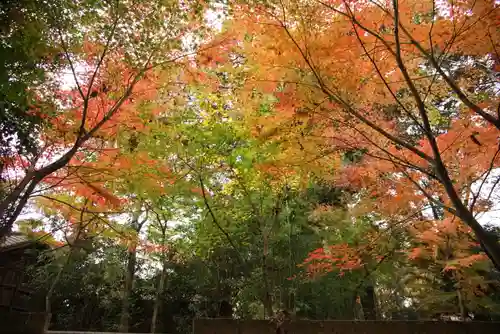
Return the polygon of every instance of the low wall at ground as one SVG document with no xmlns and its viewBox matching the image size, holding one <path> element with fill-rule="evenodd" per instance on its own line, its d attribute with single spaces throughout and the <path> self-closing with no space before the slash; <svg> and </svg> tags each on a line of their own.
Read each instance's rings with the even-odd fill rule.
<svg viewBox="0 0 500 334">
<path fill-rule="evenodd" d="M 109 332 L 101 332 L 83 331 L 48 331 L 44 334 L 144 334 L 142 333 L 127 333 Z M 160 334 L 162 333 L 157 333 Z"/>
<path fill-rule="evenodd" d="M 4 334 L 43 334 L 43 329 L 45 321 L 45 313 L 16 312 L 0 312 L 0 333 Z"/>
<path fill-rule="evenodd" d="M 477 334 L 500 334 L 500 323 L 484 322 L 465 322 L 407 321 L 315 321 L 301 320 L 283 323 L 280 327 L 275 323 L 264 320 L 204 319 L 195 319 L 193 334 Z M 0 333 L 19 334 L 42 334 L 43 314 L 32 313 L 19 319 L 8 319 L 0 317 Z M 45 334 L 119 334 L 117 333 L 64 331 L 49 331 Z"/>
<path fill-rule="evenodd" d="M 284 323 L 280 326 L 269 321 L 261 320 L 206 319 L 196 319 L 194 322 L 194 334 L 476 334 L 500 334 L 500 323 L 478 322 L 448 322 L 426 321 L 315 321 L 300 320 Z"/>
</svg>

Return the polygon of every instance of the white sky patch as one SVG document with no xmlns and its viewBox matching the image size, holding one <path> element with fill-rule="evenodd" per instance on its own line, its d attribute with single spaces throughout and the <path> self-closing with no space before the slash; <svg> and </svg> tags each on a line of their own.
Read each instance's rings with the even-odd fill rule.
<svg viewBox="0 0 500 334">
<path fill-rule="evenodd" d="M 479 213 L 476 217 L 482 225 L 489 224 L 493 225 L 500 226 L 500 182 L 498 181 L 500 177 L 500 168 L 499 168 L 491 170 L 492 171 L 486 180 L 480 180 L 476 181 L 472 186 L 472 192 L 475 194 L 479 193 L 478 199 L 485 199 L 489 198 L 492 204 L 492 206 L 489 211 L 483 213 Z M 480 185 L 484 182 L 482 187 Z"/>
<path fill-rule="evenodd" d="M 222 5 L 218 5 L 213 9 L 208 9 L 204 15 L 206 24 L 212 29 L 218 32 L 222 31 L 222 26 L 225 19 L 225 16 L 223 12 L 223 8 Z"/>
<path fill-rule="evenodd" d="M 65 90 L 71 90 L 76 88 L 77 86 L 75 79 L 75 76 L 79 84 L 83 83 L 85 79 L 85 75 L 86 75 L 91 71 L 90 67 L 86 66 L 86 64 L 82 62 L 75 62 L 75 60 L 72 60 L 73 63 L 74 73 L 70 66 L 68 66 L 64 69 L 58 73 L 53 75 L 58 78 L 58 82 L 60 83 L 60 89 Z"/>
<path fill-rule="evenodd" d="M 492 171 L 486 180 L 483 179 L 477 181 L 471 186 L 472 192 L 471 197 L 476 196 L 481 187 L 477 201 L 489 198 L 492 204 L 491 208 L 485 212 L 476 213 L 476 218 L 481 225 L 489 225 L 500 226 L 500 182 L 498 182 L 500 175 L 500 168 L 492 170 Z M 422 211 L 423 216 L 433 220 L 433 211 L 430 207 Z M 469 205 L 473 202 L 470 199 Z M 484 180 L 484 184 L 481 186 Z"/>
<path fill-rule="evenodd" d="M 207 9 L 204 15 L 205 23 L 214 33 L 218 33 L 222 31 L 222 27 L 225 17 L 222 4 L 211 8 Z M 194 52 L 196 47 L 200 44 L 207 41 L 200 40 L 200 38 L 194 35 L 194 33 L 190 33 L 182 37 L 182 45 L 183 49 L 187 52 Z M 196 55 L 192 55 L 188 58 L 194 59 Z"/>
</svg>

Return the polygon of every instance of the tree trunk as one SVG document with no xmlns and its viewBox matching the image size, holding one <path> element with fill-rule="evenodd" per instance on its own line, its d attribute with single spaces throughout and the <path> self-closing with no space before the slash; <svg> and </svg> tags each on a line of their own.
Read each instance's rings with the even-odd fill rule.
<svg viewBox="0 0 500 334">
<path fill-rule="evenodd" d="M 225 299 L 221 301 L 220 301 L 219 305 L 218 316 L 220 318 L 232 318 L 233 316 L 233 307 L 229 298 L 229 301 Z"/>
<path fill-rule="evenodd" d="M 365 320 L 364 314 L 363 312 L 363 308 L 361 304 L 361 299 L 357 294 L 354 299 L 354 311 L 353 309 L 354 315 L 354 319 L 357 320 Z"/>
<path fill-rule="evenodd" d="M 463 297 L 460 288 L 460 286 L 457 290 L 457 296 L 459 307 L 460 315 L 460 319 L 461 321 L 465 321 L 467 317 L 467 312 L 464 304 Z"/>
<path fill-rule="evenodd" d="M 156 331 L 157 319 L 161 303 L 161 299 L 164 288 L 166 276 L 166 257 L 167 256 L 163 255 L 162 268 L 160 279 L 157 288 L 152 317 L 151 324 L 151 333 L 155 333 Z"/>
<path fill-rule="evenodd" d="M 137 257 L 136 256 L 137 244 L 137 240 L 133 240 L 131 245 L 129 246 L 128 251 L 127 270 L 125 274 L 125 281 L 124 288 L 122 294 L 122 303 L 120 320 L 119 327 L 119 332 L 127 333 L 129 329 L 130 307 L 130 297 L 132 292 L 135 274 Z M 139 221 L 140 216 L 142 212 L 141 211 L 142 203 L 139 203 L 139 208 L 133 215 L 132 219 L 131 226 L 136 233 L 135 237 L 139 238 L 139 233 L 143 225 L 147 221 L 147 216 L 143 221 Z"/>
<path fill-rule="evenodd" d="M 268 239 L 266 234 L 264 233 L 263 237 L 264 237 L 263 253 L 262 262 L 262 276 L 264 287 L 264 293 L 262 302 L 264 307 L 264 314 L 269 318 L 273 318 L 274 314 L 272 299 L 268 277 L 268 266 L 267 262 L 268 248 Z"/>
<path fill-rule="evenodd" d="M 364 288 L 365 292 L 364 296 L 361 300 L 361 303 L 363 311 L 364 316 L 364 320 L 377 320 L 377 319 L 376 299 L 374 285 L 370 284 Z"/>
<path fill-rule="evenodd" d="M 94 136 L 97 131 L 116 113 L 132 92 L 140 77 L 144 74 L 147 69 L 145 68 L 140 75 L 135 76 L 131 83 L 118 101 L 111 107 L 100 121 L 92 128 L 87 131 L 81 131 L 73 146 L 57 160 L 45 166 L 38 170 L 35 170 L 36 161 L 32 163 L 24 177 L 11 193 L 6 196 L 0 203 L 0 240 L 9 234 L 15 221 L 25 206 L 35 188 L 44 178 L 57 171 L 65 167 L 84 143 Z M 89 95 L 85 100 L 83 114 L 87 112 Z M 85 118 L 81 122 L 81 129 L 84 130 Z"/>
<path fill-rule="evenodd" d="M 437 178 L 443 187 L 453 205 L 455 215 L 459 218 L 474 231 L 476 237 L 493 263 L 497 270 L 500 270 L 500 244 L 491 238 L 480 224 L 479 224 L 474 215 L 463 202 L 448 172 L 446 165 L 442 160 L 440 151 L 435 138 L 432 132 L 425 104 L 408 73 L 403 63 L 399 42 L 398 31 L 400 28 L 397 15 L 395 15 L 396 59 L 400 70 L 403 75 L 415 101 L 422 119 L 425 132 L 433 153 L 432 157 L 421 151 L 417 147 L 410 144 L 403 139 L 390 133 L 378 124 L 370 119 L 332 91 L 318 73 L 315 67 L 311 62 L 309 57 L 299 45 L 289 32 L 287 27 L 283 27 L 290 38 L 297 48 L 306 64 L 311 70 L 320 88 L 326 96 L 343 108 L 346 114 L 356 119 L 370 128 L 388 139 L 392 144 L 401 146 L 424 160 L 428 161 L 431 167 L 433 167 Z M 481 111 L 481 109 L 466 99 L 462 101 L 474 110 L 493 125 L 500 129 L 500 118 L 496 118 Z M 460 90 L 456 87 L 452 81 L 446 81 L 456 93 L 460 95 Z M 359 22 L 351 17 L 352 23 L 359 26 Z M 420 166 L 414 165 L 409 165 L 418 170 Z M 397 13 L 397 2 L 394 2 L 396 11 Z M 432 56 L 429 60 L 433 61 Z M 448 79 L 444 76 L 445 81 Z"/>
<path fill-rule="evenodd" d="M 59 282 L 62 275 L 62 274 L 69 263 L 72 255 L 72 250 L 70 250 L 69 254 L 68 254 L 64 263 L 59 270 L 50 287 L 45 297 L 45 308 L 44 331 L 45 334 L 48 330 L 50 325 L 51 317 L 51 299 L 56 287 Z"/>
<path fill-rule="evenodd" d="M 436 144 L 431 141 L 431 146 L 433 147 L 435 162 L 435 171 L 455 210 L 454 214 L 464 223 L 472 229 L 477 239 L 496 268 L 500 271 L 500 244 L 490 235 L 486 231 L 481 224 L 480 225 L 473 213 L 464 202 L 456 189 L 445 165 L 441 158 L 439 150 Z"/>
<path fill-rule="evenodd" d="M 12 226 L 26 204 L 34 189 L 46 175 L 42 174 L 32 175 L 34 174 L 27 174 L 21 182 L 0 204 L 0 241 L 11 232 Z"/>
<path fill-rule="evenodd" d="M 272 298 L 270 291 L 270 287 L 267 272 L 266 257 L 264 257 L 263 260 L 263 277 L 262 277 L 264 285 L 264 293 L 262 303 L 263 301 L 264 310 L 265 314 L 268 318 L 272 318 L 274 315 L 273 305 Z"/>
<path fill-rule="evenodd" d="M 27 172 L 20 183 L 16 186 L 14 190 L 0 202 L 0 240 L 8 234 L 9 234 L 15 221 L 23 209 L 35 188 L 44 178 L 53 173 L 66 166 L 71 159 L 76 153 L 81 146 L 88 138 L 84 139 L 86 140 L 80 139 L 75 142 L 74 146 L 56 161 L 38 170 L 33 170 L 34 166 L 33 165 L 32 170 Z"/>
<path fill-rule="evenodd" d="M 134 244 L 131 249 L 128 250 L 128 256 L 127 269 L 125 279 L 125 283 L 122 296 L 122 303 L 120 321 L 119 327 L 119 331 L 123 333 L 127 333 L 129 329 L 130 305 L 130 298 L 132 290 L 135 273 L 136 261 L 136 245 Z"/>
<path fill-rule="evenodd" d="M 80 217 L 80 223 L 77 227 L 76 233 L 72 243 L 68 241 L 69 250 L 68 254 L 64 263 L 58 272 L 47 293 L 45 297 L 45 311 L 44 328 L 44 332 L 47 332 L 50 325 L 51 317 L 51 300 L 54 290 L 61 278 L 62 274 L 70 262 L 73 257 L 75 250 L 76 250 L 74 246 L 76 244 L 80 241 L 81 234 L 83 230 L 90 222 L 87 223 L 82 226 L 81 224 L 84 210 L 82 211 Z M 87 204 L 87 199 L 85 202 L 85 207 Z"/>
<path fill-rule="evenodd" d="M 265 316 L 266 314 L 267 318 L 271 318 L 274 316 L 274 312 L 272 303 L 272 299 L 271 295 L 269 291 L 269 285 L 267 281 L 267 279 L 265 279 L 264 282 L 265 289 L 264 293 L 263 304 L 265 312 Z"/>
<path fill-rule="evenodd" d="M 498 271 L 500 269 L 500 245 L 495 238 L 486 231 L 483 227 L 477 220 L 473 214 L 464 204 L 458 196 L 454 190 L 447 189 L 448 195 L 455 208 L 457 212 L 457 216 L 472 229 L 477 239 L 480 243 L 484 250 L 486 254 L 490 259 Z"/>
</svg>

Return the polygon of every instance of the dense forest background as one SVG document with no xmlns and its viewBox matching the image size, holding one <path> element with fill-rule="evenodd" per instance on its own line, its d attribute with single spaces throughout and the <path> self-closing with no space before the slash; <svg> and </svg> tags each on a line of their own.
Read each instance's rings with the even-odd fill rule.
<svg viewBox="0 0 500 334">
<path fill-rule="evenodd" d="M 286 317 L 302 319 L 417 320 L 495 321 L 500 319 L 500 229 L 498 213 L 500 173 L 499 40 L 499 3 L 487 0 L 300 1 L 96 0 L 3 0 L 0 7 L 0 240 L 15 232 L 48 246 L 28 272 L 32 286 L 44 295 L 50 329 L 167 333 L 189 333 L 194 317 L 230 317 L 281 321 Z"/>
</svg>

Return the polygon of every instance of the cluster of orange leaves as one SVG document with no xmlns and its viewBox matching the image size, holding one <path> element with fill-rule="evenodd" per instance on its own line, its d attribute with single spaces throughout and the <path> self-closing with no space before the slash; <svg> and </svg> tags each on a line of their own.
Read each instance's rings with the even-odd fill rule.
<svg viewBox="0 0 500 334">
<path fill-rule="evenodd" d="M 93 73 L 103 50 L 87 41 L 84 45 L 88 69 L 86 73 L 77 75 L 79 85 L 66 90 L 59 91 L 57 95 L 63 106 L 63 110 L 50 120 L 52 124 L 51 129 L 43 133 L 41 138 L 45 145 L 41 161 L 52 161 L 75 145 L 78 139 L 101 123 L 104 124 L 82 145 L 66 167 L 47 177 L 42 181 L 51 188 L 63 189 L 88 199 L 102 207 L 120 208 L 126 201 L 115 194 L 109 183 L 139 171 L 139 167 L 149 166 L 162 173 L 169 173 L 166 168 L 158 167 L 156 162 L 148 158 L 146 154 L 140 152 L 132 156 L 112 143 L 122 138 L 147 131 L 147 122 L 141 118 L 141 103 L 147 103 L 157 98 L 157 89 L 160 79 L 156 72 L 151 70 L 146 72 L 137 81 L 138 70 L 132 70 L 122 61 L 118 60 L 119 54 L 107 57 L 101 65 L 98 73 Z M 147 181 L 153 183 L 161 178 L 147 172 Z M 83 123 L 83 131 L 80 131 Z M 119 108 L 115 107 L 120 103 Z"/>
<path fill-rule="evenodd" d="M 308 257 L 304 261 L 309 275 L 313 277 L 337 270 L 340 270 L 341 276 L 344 271 L 358 269 L 362 267 L 363 263 L 358 254 L 358 252 L 347 244 L 341 244 L 339 245 L 331 245 L 326 248 L 319 248 L 309 253 Z"/>
<path fill-rule="evenodd" d="M 243 5 L 235 9 L 232 28 L 224 37 L 232 42 L 219 50 L 223 55 L 230 51 L 244 55 L 246 80 L 243 88 L 238 91 L 239 104 L 248 111 L 247 118 L 254 128 L 253 135 L 279 143 L 282 151 L 274 167 L 261 166 L 263 170 L 275 173 L 274 169 L 302 166 L 306 173 L 313 172 L 337 186 L 364 191 L 368 195 L 357 205 L 366 206 L 365 212 L 374 212 L 396 220 L 428 206 L 428 199 L 416 189 L 413 181 L 425 179 L 428 192 L 437 196 L 448 206 L 452 206 L 440 184 L 415 169 L 409 169 L 395 163 L 402 161 L 426 171 L 430 168 L 429 163 L 409 150 L 396 146 L 379 133 L 360 121 L 346 116 L 345 107 L 328 100 L 314 75 L 319 75 L 323 83 L 376 125 L 397 137 L 406 135 L 397 128 L 396 116 L 389 117 L 381 111 L 381 106 L 393 105 L 395 101 L 374 67 L 374 62 L 393 92 L 407 88 L 404 78 L 389 50 L 382 43 L 355 24 L 351 15 L 364 27 L 380 34 L 394 50 L 394 20 L 391 16 L 392 0 L 377 6 L 372 1 L 332 1 L 306 3 L 290 0 L 273 7 Z M 450 89 L 443 81 L 419 76 L 420 66 L 427 61 L 411 40 L 410 36 L 426 48 L 473 56 L 495 55 L 495 41 L 500 38 L 498 4 L 491 0 L 448 2 L 401 0 L 399 4 L 399 19 L 409 35 L 400 31 L 403 61 L 423 97 L 430 92 L 439 100 L 450 96 Z M 481 120 L 467 108 L 459 106 L 455 117 L 446 132 L 437 136 L 437 143 L 446 166 L 458 192 L 466 193 L 492 169 L 500 166 L 498 150 L 498 129 Z M 314 251 L 305 261 L 312 272 L 319 272 L 357 268 L 362 264 L 355 252 L 344 244 Z M 452 229 L 466 228 L 456 220 L 451 225 L 448 218 L 435 224 L 433 230 L 418 216 L 413 222 L 428 230 L 414 236 L 423 245 L 410 251 L 410 259 L 424 255 L 425 249 L 442 241 L 441 234 L 455 233 L 455 239 L 464 241 Z M 457 263 L 464 266 L 484 258 L 484 254 L 471 255 L 469 242 L 457 244 Z M 254 116 L 261 102 L 260 94 L 272 94 L 277 100 L 271 114 Z M 366 148 L 367 152 L 358 163 L 346 164 L 341 161 L 345 151 Z M 485 110 L 495 110 L 499 101 L 491 97 L 479 104 Z M 421 139 L 414 147 L 433 157 L 427 139 Z M 410 98 L 400 100 L 410 110 L 416 110 L 415 102 Z M 488 205 L 476 205 L 475 212 L 489 210 Z M 332 8 L 349 15 L 337 15 Z M 433 21 L 428 15 L 434 11 L 436 16 Z M 494 71 L 498 68 L 499 59 L 495 59 Z M 225 61 L 214 56 L 215 63 Z M 316 74 L 309 68 L 313 64 Z"/>
<path fill-rule="evenodd" d="M 479 262 L 487 261 L 487 256 L 483 253 L 474 253 L 472 250 L 479 247 L 478 243 L 467 237 L 472 235 L 470 229 L 459 223 L 457 218 L 448 215 L 443 221 L 428 221 L 418 224 L 414 224 L 411 230 L 414 235 L 414 241 L 419 245 L 408 252 L 408 256 L 410 260 L 429 259 L 442 263 L 443 271 L 466 269 Z"/>
</svg>

